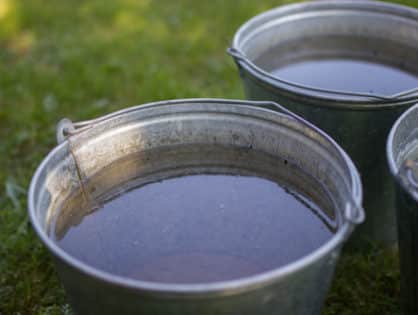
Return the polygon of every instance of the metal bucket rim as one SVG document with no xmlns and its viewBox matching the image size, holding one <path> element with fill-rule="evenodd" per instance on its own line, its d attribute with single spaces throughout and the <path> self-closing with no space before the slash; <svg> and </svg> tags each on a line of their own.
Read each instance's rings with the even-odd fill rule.
<svg viewBox="0 0 418 315">
<path fill-rule="evenodd" d="M 256 75 L 250 67 L 240 61 L 237 62 L 253 75 L 248 77 L 248 79 L 255 81 L 255 84 L 262 85 L 262 88 L 270 91 L 270 92 L 279 94 L 284 92 L 296 97 L 298 102 L 312 105 L 316 107 L 330 108 L 335 110 L 366 111 L 373 111 L 373 112 L 398 109 L 404 107 L 411 106 L 411 104 L 415 104 L 418 100 L 414 98 L 393 103 L 371 102 L 362 104 L 361 102 L 355 101 L 350 102 L 344 101 L 340 101 L 336 102 L 334 99 L 328 98 L 315 97 L 299 93 L 289 92 L 289 90 L 280 86 L 274 86 L 262 77 Z M 281 92 L 276 92 L 279 88 Z M 332 101 L 332 103 L 328 102 Z"/>
<path fill-rule="evenodd" d="M 398 130 L 400 126 L 409 115 L 413 112 L 418 111 L 418 103 L 412 106 L 401 115 L 395 122 L 391 129 L 387 139 L 386 148 L 386 154 L 390 172 L 395 179 L 413 199 L 418 200 L 416 195 L 412 194 L 409 188 L 406 187 L 404 183 L 400 180 L 398 175 L 399 169 L 394 155 L 393 154 L 393 149 L 394 139 Z"/>
<path fill-rule="evenodd" d="M 283 5 L 263 12 L 253 17 L 240 26 L 233 38 L 231 49 L 238 51 L 243 58 L 237 58 L 231 54 L 239 66 L 243 68 L 256 79 L 265 85 L 268 85 L 286 92 L 297 98 L 310 98 L 311 102 L 315 101 L 315 106 L 329 107 L 346 109 L 369 110 L 390 109 L 395 108 L 416 102 L 418 97 L 415 93 L 411 96 L 383 100 L 361 97 L 351 97 L 343 96 L 339 97 L 338 93 L 330 95 L 326 93 L 313 92 L 306 89 L 293 87 L 284 83 L 281 83 L 273 79 L 271 74 L 254 64 L 242 53 L 240 48 L 248 35 L 246 33 L 251 33 L 256 30 L 277 19 L 303 13 L 335 9 L 343 9 L 370 12 L 402 17 L 414 21 L 418 21 L 418 10 L 404 5 L 384 2 L 380 1 L 364 0 L 355 1 L 345 0 L 318 0 L 320 1 L 305 2 Z M 332 102 L 330 105 L 325 102 Z"/>
<path fill-rule="evenodd" d="M 310 253 L 284 266 L 259 273 L 254 275 L 227 281 L 192 284 L 160 283 L 137 280 L 116 275 L 93 267 L 70 255 L 51 240 L 40 224 L 35 212 L 36 207 L 35 200 L 36 189 L 39 185 L 41 174 L 53 157 L 65 148 L 67 142 L 63 141 L 50 151 L 37 168 L 31 181 L 28 194 L 28 206 L 29 218 L 36 233 L 43 243 L 54 256 L 73 268 L 89 277 L 94 278 L 106 283 L 145 294 L 152 294 L 156 293 L 168 296 L 182 296 L 205 297 L 230 295 L 253 290 L 277 281 L 305 268 L 341 246 L 351 233 L 354 225 L 346 220 L 336 233 L 324 244 Z M 248 101 L 217 99 L 177 99 L 179 100 L 154 102 L 132 107 L 138 110 L 160 105 L 203 102 L 208 103 L 220 103 L 225 102 L 245 105 L 257 103 Z M 360 205 L 363 197 L 359 174 L 355 166 L 344 150 L 334 142 L 338 149 L 342 151 L 343 156 L 347 163 L 352 179 L 352 187 L 353 201 Z M 268 110 L 263 107 L 256 110 Z M 270 111 L 275 114 L 281 113 Z"/>
</svg>

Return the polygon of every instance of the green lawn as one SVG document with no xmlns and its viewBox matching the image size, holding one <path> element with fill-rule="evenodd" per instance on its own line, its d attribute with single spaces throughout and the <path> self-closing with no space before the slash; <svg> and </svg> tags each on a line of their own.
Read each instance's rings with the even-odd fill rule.
<svg viewBox="0 0 418 315">
<path fill-rule="evenodd" d="M 243 93 L 234 62 L 224 52 L 239 25 L 257 13 L 289 1 L 217 0 L 207 1 L 185 0 L 90 0 L 0 0 L 0 234 L 0 314 L 70 314 L 66 298 L 57 278 L 48 254 L 31 229 L 26 215 L 26 193 L 31 176 L 44 155 L 55 145 L 55 124 L 63 117 L 79 120 L 87 119 L 128 106 L 156 100 L 195 97 L 244 98 Z M 342 259 L 324 314 L 353 315 L 398 315 L 399 275 L 396 255 L 376 251 L 368 255 L 347 256 Z M 418 6 L 418 0 L 410 0 L 403 3 Z"/>
</svg>

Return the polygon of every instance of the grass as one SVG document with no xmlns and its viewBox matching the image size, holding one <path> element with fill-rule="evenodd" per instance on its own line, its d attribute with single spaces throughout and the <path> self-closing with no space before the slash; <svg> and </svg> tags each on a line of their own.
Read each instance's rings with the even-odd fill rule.
<svg viewBox="0 0 418 315">
<path fill-rule="evenodd" d="M 26 193 L 31 176 L 44 155 L 55 145 L 55 123 L 63 117 L 79 120 L 91 118 L 128 106 L 156 100 L 193 97 L 244 98 L 235 65 L 224 52 L 238 26 L 255 14 L 288 1 L 217 0 L 207 1 L 183 0 L 172 1 L 132 0 L 51 1 L 41 0 L 0 0 L 0 234 L 0 314 L 70 314 L 69 306 L 51 263 L 50 257 L 31 229 L 26 215 Z M 399 294 L 397 255 L 376 250 L 367 255 L 345 256 L 340 263 L 334 283 L 326 304 L 325 315 L 394 315 L 399 314 L 398 298 Z M 417 6 L 416 0 L 402 2 Z"/>
</svg>

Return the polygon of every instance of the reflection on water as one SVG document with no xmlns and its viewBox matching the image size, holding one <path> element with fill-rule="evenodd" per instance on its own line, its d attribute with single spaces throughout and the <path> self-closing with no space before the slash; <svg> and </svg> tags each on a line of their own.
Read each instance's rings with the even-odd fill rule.
<svg viewBox="0 0 418 315">
<path fill-rule="evenodd" d="M 303 256 L 325 243 L 337 228 L 338 218 L 330 218 L 312 201 L 294 191 L 290 192 L 274 181 L 254 176 L 243 176 L 233 174 L 191 174 L 153 182 L 132 189 L 104 203 L 101 208 L 76 219 L 68 217 L 67 227 L 62 220 L 50 233 L 58 245 L 77 258 L 100 269 L 122 276 L 157 282 L 185 283 L 208 282 L 235 279 L 279 267 Z M 67 207 L 78 206 L 80 197 L 76 195 L 67 202 Z"/>
</svg>

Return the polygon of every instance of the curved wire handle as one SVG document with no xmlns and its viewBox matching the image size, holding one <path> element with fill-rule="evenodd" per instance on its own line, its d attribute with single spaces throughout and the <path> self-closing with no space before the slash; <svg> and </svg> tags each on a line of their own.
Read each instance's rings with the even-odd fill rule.
<svg viewBox="0 0 418 315">
<path fill-rule="evenodd" d="M 188 103 L 212 103 L 215 101 L 220 101 L 225 104 L 237 105 L 239 104 L 249 106 L 261 107 L 283 113 L 291 117 L 306 126 L 313 129 L 318 129 L 313 125 L 301 117 L 282 106 L 274 102 L 266 101 L 238 101 L 222 99 L 215 100 L 213 99 L 187 99 L 185 100 L 178 100 L 152 103 L 144 105 L 140 105 L 127 108 L 102 116 L 94 119 L 77 122 L 72 122 L 70 119 L 66 118 L 61 119 L 57 125 L 56 136 L 58 144 L 62 143 L 69 137 L 81 133 L 86 130 L 91 128 L 95 125 L 113 118 L 143 109 L 160 106 L 164 103 L 166 105 L 181 103 L 183 104 Z M 325 132 L 323 136 L 327 136 Z"/>
<path fill-rule="evenodd" d="M 60 121 L 57 126 L 57 140 L 59 144 L 65 141 L 70 137 L 74 135 L 79 134 L 93 127 L 97 124 L 114 118 L 119 116 L 146 109 L 163 105 L 166 106 L 174 104 L 183 104 L 210 103 L 208 104 L 218 103 L 234 105 L 242 105 L 271 110 L 284 114 L 292 118 L 306 127 L 318 133 L 333 145 L 333 146 L 338 148 L 338 152 L 345 162 L 348 158 L 344 152 L 339 148 L 337 144 L 330 136 L 320 129 L 300 116 L 296 114 L 279 104 L 269 101 L 239 101 L 223 99 L 187 99 L 183 100 L 178 100 L 152 103 L 150 104 L 134 106 L 102 116 L 98 118 L 74 123 L 70 120 L 65 118 Z M 357 225 L 363 222 L 365 218 L 364 209 L 353 200 L 347 203 L 344 213 L 345 219 L 352 224 Z"/>
<path fill-rule="evenodd" d="M 339 95 L 350 97 L 358 97 L 362 98 L 379 100 L 388 101 L 399 101 L 405 98 L 418 97 L 418 87 L 416 88 L 392 95 L 383 95 L 371 93 L 350 92 L 338 90 L 323 89 L 307 85 L 300 84 L 279 78 L 261 69 L 257 66 L 245 56 L 246 55 L 236 48 L 228 48 L 226 52 L 236 60 L 234 61 L 240 61 L 244 63 L 254 71 L 276 82 L 298 88 L 304 89 L 315 92 L 328 94 Z"/>
</svg>

